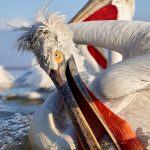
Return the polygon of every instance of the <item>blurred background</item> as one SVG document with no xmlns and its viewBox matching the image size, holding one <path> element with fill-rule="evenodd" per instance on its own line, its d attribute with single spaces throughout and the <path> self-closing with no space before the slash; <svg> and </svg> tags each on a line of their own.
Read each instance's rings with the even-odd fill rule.
<svg viewBox="0 0 150 150">
<path fill-rule="evenodd" d="M 14 1 L 7 0 L 3 0 L 1 1 L 0 10 L 0 65 L 2 65 L 12 73 L 13 75 L 18 76 L 24 71 L 31 66 L 31 61 L 33 57 L 33 55 L 32 54 L 22 53 L 18 53 L 16 49 L 14 47 L 15 40 L 17 36 L 18 33 L 12 31 L 8 25 L 6 24 L 10 24 L 15 26 L 26 25 L 30 23 L 35 17 L 35 13 L 41 6 L 46 1 L 38 0 L 26 0 L 12 0 Z M 82 7 L 88 1 L 86 0 L 64 0 L 63 2 L 59 0 L 51 0 L 51 2 L 49 8 L 50 11 L 54 12 L 58 11 L 67 16 L 67 20 L 70 20 Z M 135 11 L 135 15 L 134 20 L 137 20 L 150 21 L 150 1 L 146 0 L 135 0 L 136 4 Z"/>
</svg>

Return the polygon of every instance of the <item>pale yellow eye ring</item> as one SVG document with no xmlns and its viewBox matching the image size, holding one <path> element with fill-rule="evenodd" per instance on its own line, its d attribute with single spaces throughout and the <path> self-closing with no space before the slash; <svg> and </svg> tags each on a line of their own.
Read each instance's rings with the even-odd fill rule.
<svg viewBox="0 0 150 150">
<path fill-rule="evenodd" d="M 58 64 L 62 62 L 63 61 L 63 57 L 64 57 L 62 52 L 60 50 L 56 50 L 54 53 L 54 56 L 55 60 Z"/>
</svg>

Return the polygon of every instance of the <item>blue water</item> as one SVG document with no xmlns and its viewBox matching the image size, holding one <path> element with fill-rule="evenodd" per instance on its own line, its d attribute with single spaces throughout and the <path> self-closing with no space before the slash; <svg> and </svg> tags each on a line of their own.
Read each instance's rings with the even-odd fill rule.
<svg viewBox="0 0 150 150">
<path fill-rule="evenodd" d="M 4 100 L 0 99 L 0 150 L 23 150 L 27 149 L 28 141 L 28 134 L 32 117 L 34 113 L 39 107 L 41 105 L 42 101 L 38 100 L 25 100 L 21 99 L 13 100 Z"/>
</svg>

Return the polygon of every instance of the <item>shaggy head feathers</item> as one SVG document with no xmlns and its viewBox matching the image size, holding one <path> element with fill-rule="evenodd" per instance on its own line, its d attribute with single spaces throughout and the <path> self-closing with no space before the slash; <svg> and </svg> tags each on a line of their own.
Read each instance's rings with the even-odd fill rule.
<svg viewBox="0 0 150 150">
<path fill-rule="evenodd" d="M 36 17 L 36 21 L 32 24 L 31 25 L 26 27 L 24 26 L 17 28 L 14 29 L 16 30 L 23 31 L 23 35 L 17 40 L 16 45 L 18 48 L 18 50 L 23 50 L 21 51 L 28 50 L 36 50 L 36 49 L 39 45 L 38 41 L 39 37 L 47 39 L 47 35 L 52 36 L 53 33 L 57 34 L 57 32 L 61 32 L 61 33 L 66 39 L 67 40 L 71 41 L 73 36 L 71 30 L 68 28 L 64 22 L 65 22 L 65 16 L 61 15 L 58 15 L 58 13 L 46 14 L 45 13 L 42 9 L 41 11 L 38 11 Z"/>
<path fill-rule="evenodd" d="M 77 71 L 82 72 L 85 70 L 84 63 L 84 59 L 81 55 L 81 53 L 76 47 L 75 49 L 75 45 L 73 42 L 73 33 L 64 21 L 65 17 L 61 15 L 58 15 L 58 13 L 45 13 L 45 10 L 41 9 L 43 10 L 38 11 L 36 18 L 36 21 L 28 27 L 23 27 L 25 26 L 18 28 L 15 29 L 23 32 L 23 33 L 18 39 L 16 43 L 16 45 L 18 48 L 18 50 L 26 51 L 25 50 L 34 52 L 36 56 L 39 63 L 45 66 L 50 69 L 57 69 L 58 65 L 54 62 L 53 55 L 54 51 L 58 49 L 61 50 L 64 55 L 66 60 L 70 58 L 71 55 L 74 55 L 76 61 L 81 63 L 76 64 L 79 70 Z"/>
</svg>

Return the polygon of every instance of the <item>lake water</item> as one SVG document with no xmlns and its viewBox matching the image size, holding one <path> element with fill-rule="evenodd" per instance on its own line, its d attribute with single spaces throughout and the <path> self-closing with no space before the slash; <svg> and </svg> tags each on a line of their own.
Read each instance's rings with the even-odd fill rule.
<svg viewBox="0 0 150 150">
<path fill-rule="evenodd" d="M 0 99 L 0 150 L 27 150 L 28 140 L 28 134 L 32 117 L 35 111 L 38 109 L 42 102 L 42 100 L 32 100 L 20 99 L 16 99 L 6 100 Z M 23 73 L 24 72 L 13 72 L 14 75 L 18 77 L 19 75 Z"/>
</svg>

